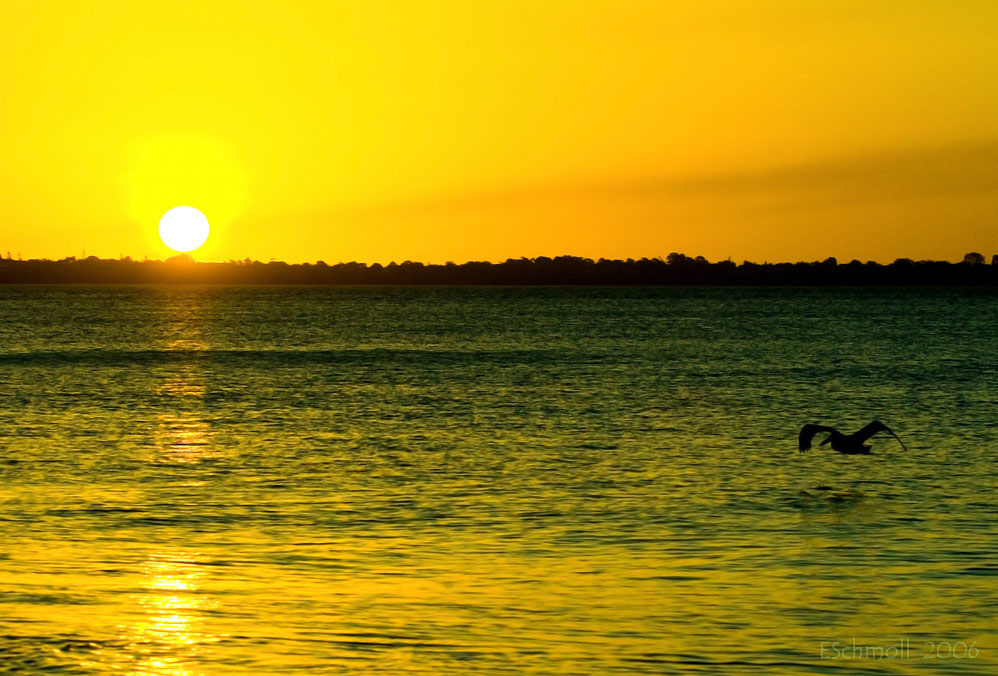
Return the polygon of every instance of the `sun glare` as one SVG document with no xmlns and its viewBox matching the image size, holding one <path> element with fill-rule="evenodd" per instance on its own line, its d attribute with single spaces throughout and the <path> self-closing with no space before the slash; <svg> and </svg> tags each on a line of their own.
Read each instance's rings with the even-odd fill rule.
<svg viewBox="0 0 998 676">
<path fill-rule="evenodd" d="M 166 246 L 178 252 L 187 252 L 195 250 L 204 244 L 209 234 L 209 222 L 202 212 L 195 208 L 187 206 L 177 206 L 167 211 L 161 218 L 159 222 L 159 231 L 160 237 Z"/>
</svg>

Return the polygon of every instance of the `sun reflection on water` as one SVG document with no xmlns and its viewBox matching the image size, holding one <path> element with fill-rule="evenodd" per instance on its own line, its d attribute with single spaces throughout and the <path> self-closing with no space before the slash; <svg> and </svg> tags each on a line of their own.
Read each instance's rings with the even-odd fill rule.
<svg viewBox="0 0 998 676">
<path fill-rule="evenodd" d="M 156 394 L 163 397 L 194 397 L 203 398 L 206 392 L 204 383 L 192 379 L 198 378 L 199 374 L 194 373 L 190 371 L 181 375 L 186 377 L 180 377 L 170 378 L 159 385 L 156 389 Z"/>
<path fill-rule="evenodd" d="M 157 424 L 154 433 L 155 461 L 173 463 L 195 463 L 213 456 L 210 443 L 210 426 L 206 419 L 205 400 L 207 390 L 203 370 L 197 360 L 185 359 L 177 362 L 167 362 L 163 369 L 162 378 L 154 390 L 158 400 Z M 200 337 L 197 321 L 193 321 L 188 325 L 184 325 L 182 334 L 174 336 L 165 342 L 167 351 L 188 350 L 201 350 L 206 347 Z"/>
<path fill-rule="evenodd" d="M 132 664 L 127 674 L 157 676 L 195 676 L 189 665 L 203 656 L 206 647 L 219 640 L 219 636 L 207 630 L 204 620 L 205 613 L 217 607 L 217 602 L 203 593 L 204 569 L 210 561 L 202 554 L 177 550 L 152 553 L 143 565 L 143 592 L 134 596 L 143 615 L 127 627 L 122 637 L 127 643 Z"/>
<path fill-rule="evenodd" d="M 180 463 L 195 463 L 218 456 L 217 452 L 212 449 L 210 442 L 210 426 L 198 413 L 194 412 L 161 413 L 157 417 L 157 427 L 154 434 L 155 460 L 159 462 Z"/>
<path fill-rule="evenodd" d="M 176 548 L 154 548 L 141 567 L 142 591 L 133 595 L 135 619 L 122 627 L 121 639 L 127 646 L 123 660 L 118 662 L 118 668 L 127 674 L 150 676 L 194 676 L 203 673 L 195 669 L 203 662 L 207 647 L 221 639 L 205 626 L 206 615 L 219 604 L 203 591 L 210 558 L 201 552 Z M 150 454 L 150 462 L 171 465 L 193 465 L 216 456 L 211 444 L 211 429 L 205 409 L 206 385 L 202 366 L 194 353 L 205 349 L 198 307 L 171 300 L 165 308 L 164 351 L 178 354 L 161 365 L 155 392 L 157 404 Z M 185 473 L 181 485 L 191 488 L 205 487 L 208 477 L 201 473 L 192 476 Z"/>
</svg>

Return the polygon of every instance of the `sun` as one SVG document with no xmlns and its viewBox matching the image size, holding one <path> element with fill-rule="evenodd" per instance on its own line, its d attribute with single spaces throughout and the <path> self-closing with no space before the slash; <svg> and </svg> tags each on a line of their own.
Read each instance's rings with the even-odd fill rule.
<svg viewBox="0 0 998 676">
<path fill-rule="evenodd" d="M 209 236 L 209 222 L 202 212 L 195 208 L 188 206 L 177 206 L 167 211 L 161 218 L 159 222 L 159 234 L 161 239 L 166 246 L 178 252 L 187 252 L 192 251 L 202 246 Z"/>
</svg>

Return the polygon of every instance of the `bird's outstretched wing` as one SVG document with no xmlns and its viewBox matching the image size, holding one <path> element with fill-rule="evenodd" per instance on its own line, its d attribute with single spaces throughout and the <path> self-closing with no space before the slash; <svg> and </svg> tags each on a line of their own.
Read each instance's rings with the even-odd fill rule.
<svg viewBox="0 0 998 676">
<path fill-rule="evenodd" d="M 851 436 L 861 443 L 865 441 L 881 431 L 885 431 L 892 435 L 902 446 L 907 452 L 908 450 L 902 440 L 887 426 L 878 420 L 874 420 Z"/>
<path fill-rule="evenodd" d="M 815 435 L 822 432 L 831 433 L 835 432 L 834 428 L 813 424 L 805 424 L 802 428 L 799 435 L 799 452 L 803 453 L 810 449 L 812 440 Z"/>
</svg>

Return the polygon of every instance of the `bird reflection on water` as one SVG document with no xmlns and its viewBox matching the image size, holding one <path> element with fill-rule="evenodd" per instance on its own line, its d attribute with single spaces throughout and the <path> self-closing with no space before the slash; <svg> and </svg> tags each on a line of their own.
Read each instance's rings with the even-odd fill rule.
<svg viewBox="0 0 998 676">
<path fill-rule="evenodd" d="M 869 498 L 866 492 L 853 488 L 819 485 L 812 488 L 800 490 L 797 495 L 791 502 L 793 506 L 805 513 L 843 510 L 862 507 Z"/>
</svg>

